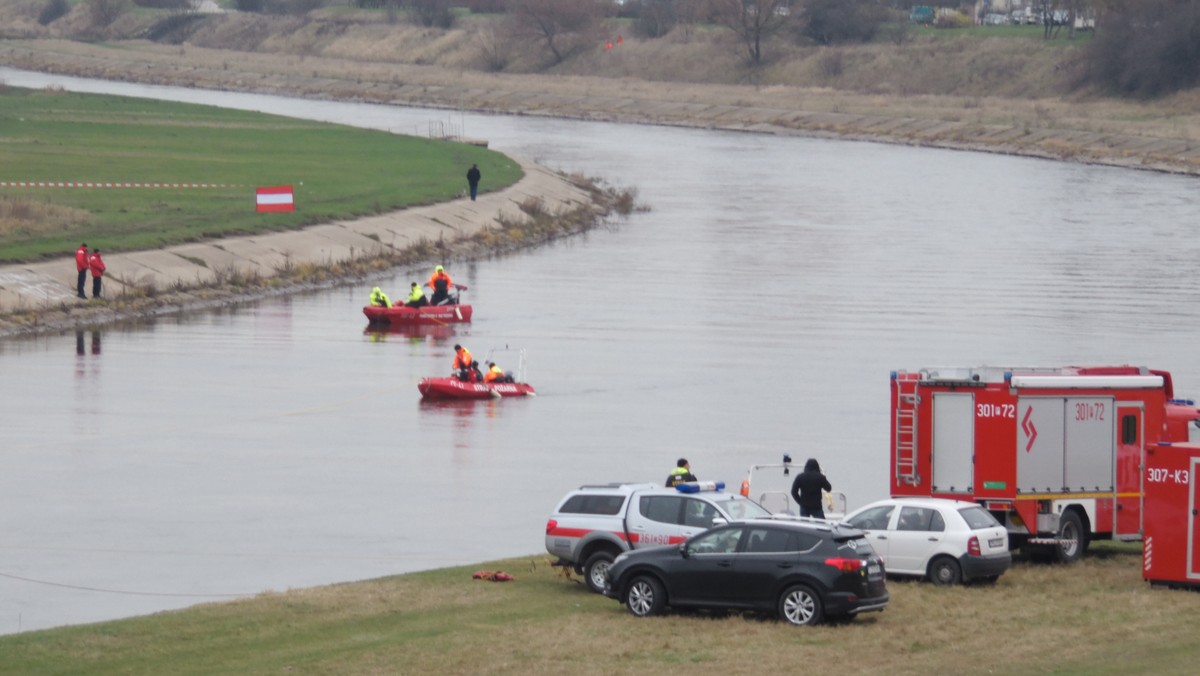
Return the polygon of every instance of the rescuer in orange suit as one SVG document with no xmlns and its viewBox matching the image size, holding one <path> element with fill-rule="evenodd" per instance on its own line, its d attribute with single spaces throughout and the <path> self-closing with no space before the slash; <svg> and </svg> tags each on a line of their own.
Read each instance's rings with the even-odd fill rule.
<svg viewBox="0 0 1200 676">
<path fill-rule="evenodd" d="M 459 344 L 454 345 L 455 355 L 452 367 L 459 379 L 464 382 L 470 382 L 472 371 L 471 365 L 474 361 L 469 350 Z"/>
<path fill-rule="evenodd" d="M 426 285 L 433 289 L 433 293 L 429 301 L 430 305 L 439 305 L 449 300 L 449 289 L 454 286 L 450 276 L 446 274 L 442 265 L 437 265 L 434 272 L 429 279 Z"/>
<path fill-rule="evenodd" d="M 505 376 L 504 372 L 498 365 L 493 362 L 488 362 L 488 370 L 484 375 L 483 380 L 485 383 L 500 382 L 505 382 L 504 378 Z"/>
</svg>

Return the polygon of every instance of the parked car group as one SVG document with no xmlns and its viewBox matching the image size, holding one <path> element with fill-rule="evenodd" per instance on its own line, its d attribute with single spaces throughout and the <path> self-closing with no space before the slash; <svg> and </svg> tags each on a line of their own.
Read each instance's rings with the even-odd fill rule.
<svg viewBox="0 0 1200 676">
<path fill-rule="evenodd" d="M 752 499 L 725 491 L 721 482 L 689 482 L 671 489 L 652 484 L 618 483 L 580 486 L 561 499 L 546 524 L 546 549 L 562 564 L 580 572 L 589 588 L 619 601 L 636 617 L 656 615 L 671 607 L 770 613 L 795 626 L 849 620 L 861 613 L 883 611 L 890 600 L 885 578 L 890 575 L 922 577 L 942 586 L 972 581 L 995 582 L 1011 565 L 1007 531 L 987 510 L 973 502 L 933 498 L 892 498 L 865 505 L 840 520 L 825 520 L 770 513 Z"/>
<path fill-rule="evenodd" d="M 847 523 L 865 532 L 869 541 L 884 559 L 889 574 L 923 577 L 936 584 L 946 585 L 972 581 L 994 582 L 1008 569 L 1012 561 L 1006 529 L 984 508 L 972 502 L 932 498 L 894 498 L 871 503 L 847 515 Z"/>
</svg>

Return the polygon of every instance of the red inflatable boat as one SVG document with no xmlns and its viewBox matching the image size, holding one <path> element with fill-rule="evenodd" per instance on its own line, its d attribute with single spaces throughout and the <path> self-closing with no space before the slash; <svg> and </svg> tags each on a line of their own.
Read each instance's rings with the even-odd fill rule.
<svg viewBox="0 0 1200 676">
<path fill-rule="evenodd" d="M 370 305 L 363 307 L 363 312 L 372 325 L 404 325 L 427 324 L 445 325 L 451 323 L 463 323 L 471 321 L 472 311 L 472 305 L 442 305 L 413 308 L 402 305 L 387 307 Z"/>
<path fill-rule="evenodd" d="M 535 396 L 534 386 L 521 382 L 496 382 L 492 383 L 474 382 L 464 382 L 454 377 L 428 378 L 422 379 L 418 384 L 418 388 L 424 398 L 441 400 L 460 399 L 482 399 L 506 397 Z"/>
<path fill-rule="evenodd" d="M 526 382 L 526 357 L 524 349 L 506 347 L 500 348 L 492 348 L 485 359 L 485 363 L 491 363 L 496 360 L 506 363 L 516 362 L 516 370 L 506 372 L 506 377 L 489 383 L 477 381 L 468 382 L 460 380 L 456 377 L 425 377 L 418 384 L 418 388 L 425 400 L 461 400 L 509 397 L 535 396 L 534 387 Z"/>
</svg>

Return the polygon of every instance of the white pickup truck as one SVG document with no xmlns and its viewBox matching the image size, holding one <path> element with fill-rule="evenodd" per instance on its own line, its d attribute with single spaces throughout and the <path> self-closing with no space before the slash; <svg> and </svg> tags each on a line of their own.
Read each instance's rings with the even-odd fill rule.
<svg viewBox="0 0 1200 676">
<path fill-rule="evenodd" d="M 735 493 L 725 493 L 721 482 L 688 482 L 669 489 L 653 484 L 614 483 L 603 485 L 586 485 L 570 492 L 559 502 L 546 524 L 546 550 L 559 558 L 555 565 L 570 566 L 584 578 L 589 588 L 598 594 L 603 591 L 608 567 L 619 553 L 640 547 L 677 544 L 694 535 L 729 521 L 770 516 L 768 512 L 751 500 Z"/>
</svg>

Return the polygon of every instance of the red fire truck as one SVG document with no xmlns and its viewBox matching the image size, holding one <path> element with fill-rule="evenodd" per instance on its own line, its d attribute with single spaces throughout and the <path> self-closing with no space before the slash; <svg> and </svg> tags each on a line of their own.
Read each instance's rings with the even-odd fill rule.
<svg viewBox="0 0 1200 676">
<path fill-rule="evenodd" d="M 1200 411 L 1192 401 L 1175 400 L 1170 373 L 1134 366 L 1036 368 L 942 368 L 892 372 L 891 492 L 892 496 L 927 496 L 974 500 L 990 511 L 1008 529 L 1011 547 L 1037 547 L 1066 563 L 1079 559 L 1092 539 L 1140 540 L 1142 533 L 1143 468 L 1147 451 L 1162 442 L 1188 441 L 1190 428 L 1200 419 Z"/>
</svg>

